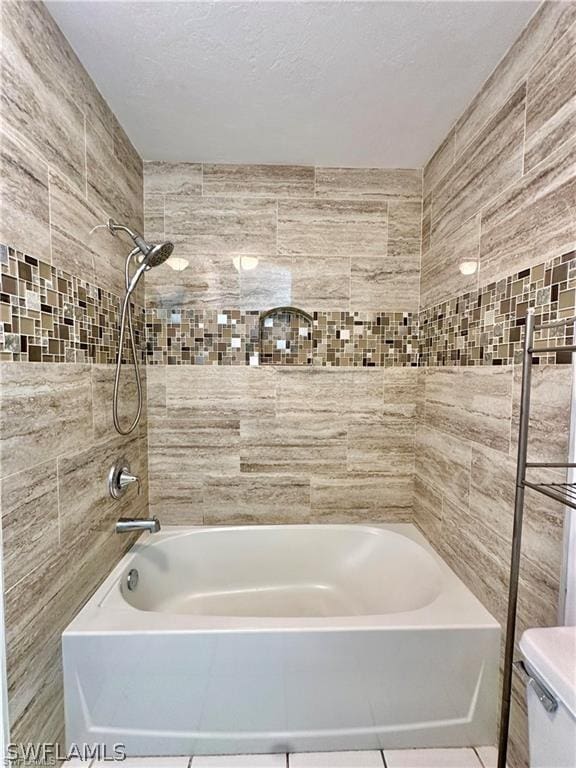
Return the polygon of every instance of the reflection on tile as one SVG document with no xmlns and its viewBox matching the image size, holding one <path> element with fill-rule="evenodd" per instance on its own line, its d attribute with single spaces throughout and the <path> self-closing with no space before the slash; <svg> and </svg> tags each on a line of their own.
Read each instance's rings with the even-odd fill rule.
<svg viewBox="0 0 576 768">
<path fill-rule="evenodd" d="M 268 165 L 204 164 L 204 195 L 239 196 L 298 197 L 314 197 L 314 168 L 310 166 Z"/>
<path fill-rule="evenodd" d="M 449 749 L 421 749 L 399 750 L 385 750 L 384 755 L 387 768 L 482 768 L 479 759 L 472 748 Z"/>
<path fill-rule="evenodd" d="M 386 252 L 387 224 L 387 203 L 359 201 L 321 200 L 281 200 L 278 204 L 278 252 L 282 254 L 305 255 L 323 254 L 330 255 L 375 255 L 384 256 Z"/>
<path fill-rule="evenodd" d="M 289 762 L 290 768 L 383 768 L 382 754 L 378 751 L 343 751 L 337 752 L 297 753 L 289 755 Z"/>
<path fill-rule="evenodd" d="M 0 507 L 2 511 L 2 526 L 4 565 L 4 589 L 9 589 L 42 561 L 53 554 L 59 546 L 57 474 L 55 460 L 51 460 L 4 478 L 0 483 Z"/>
<path fill-rule="evenodd" d="M 83 447 L 87 435 L 92 434 L 92 407 L 90 377 L 90 365 L 53 365 L 40 363 L 31 367 L 24 363 L 2 363 L 1 367 L 2 397 L 0 404 L 0 469 L 3 477 L 18 471 L 24 466 L 30 466 L 45 461 L 57 445 L 59 453 L 73 452 Z"/>
<path fill-rule="evenodd" d="M 426 387 L 425 424 L 429 427 L 444 431 L 457 437 L 464 435 L 470 440 L 508 453 L 510 445 L 510 422 L 512 387 L 512 367 L 508 366 L 501 367 L 429 368 L 426 378 Z"/>
<path fill-rule="evenodd" d="M 39 258 L 50 261 L 49 203 L 48 192 L 48 166 L 32 152 L 10 138 L 7 134 L 0 132 L 0 177 L 2 200 L 2 215 L 0 219 L 0 242 L 9 243 Z"/>
<path fill-rule="evenodd" d="M 541 59 L 532 70 L 528 79 L 528 91 L 526 125 L 526 142 L 524 168 L 526 172 L 564 143 L 575 138 L 576 134 L 576 26 L 573 25 L 547 55 Z"/>
<path fill-rule="evenodd" d="M 264 254 L 273 252 L 276 246 L 276 202 L 268 199 L 197 198 L 192 196 L 168 194 L 165 199 L 165 236 L 173 241 L 179 253 L 195 255 L 222 254 Z"/>
<path fill-rule="evenodd" d="M 472 290 L 478 285 L 480 233 L 480 216 L 475 216 L 439 241 L 422 255 L 421 290 L 421 307 L 428 307 Z M 460 269 L 460 265 L 464 262 L 469 262 L 476 265 L 476 271 L 471 274 L 463 274 Z"/>
<path fill-rule="evenodd" d="M 576 208 L 576 142 L 572 142 L 549 157 L 503 193 L 482 212 L 480 256 L 481 260 L 480 281 L 484 283 L 498 279 L 513 272 L 539 263 L 573 249 L 576 238 L 576 220 L 573 215 Z"/>
<path fill-rule="evenodd" d="M 520 178 L 522 173 L 525 101 L 525 86 L 521 86 L 486 126 L 475 140 L 456 161 L 435 189 L 432 198 L 432 245 L 436 244 L 440 238 L 444 237 L 473 215 L 515 180 Z"/>
<path fill-rule="evenodd" d="M 181 271 L 174 271 L 168 266 L 150 271 L 146 276 L 146 294 L 148 306 L 169 309 L 216 307 L 237 308 L 240 304 L 240 275 L 233 262 L 233 257 L 226 255 L 205 256 L 196 254 L 191 256 L 179 250 L 178 257 L 189 261 L 189 266 Z"/>
<path fill-rule="evenodd" d="M 145 194 L 177 194 L 202 195 L 202 165 L 197 163 L 149 161 L 144 163 L 144 186 Z"/>
<path fill-rule="evenodd" d="M 318 167 L 316 171 L 316 196 L 322 198 L 380 200 L 418 201 L 422 194 L 422 180 L 421 171 L 417 169 L 340 168 Z"/>
<path fill-rule="evenodd" d="M 244 310 L 258 310 L 262 311 L 277 306 L 285 306 L 293 304 L 293 273 L 291 260 L 283 257 L 269 257 L 248 258 L 237 257 L 238 266 L 235 270 L 240 282 L 240 307 Z M 224 302 L 225 307 L 229 305 Z"/>
</svg>

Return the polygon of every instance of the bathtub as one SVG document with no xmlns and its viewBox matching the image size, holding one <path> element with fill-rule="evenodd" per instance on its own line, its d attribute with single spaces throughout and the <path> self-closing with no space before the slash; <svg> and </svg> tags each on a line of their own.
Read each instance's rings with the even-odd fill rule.
<svg viewBox="0 0 576 768">
<path fill-rule="evenodd" d="M 167 755 L 481 745 L 495 742 L 500 626 L 411 525 L 298 525 L 218 528 L 174 527 L 153 535 L 146 534 L 124 558 L 63 633 L 63 652 L 67 742 L 124 744 L 128 755 Z"/>
</svg>

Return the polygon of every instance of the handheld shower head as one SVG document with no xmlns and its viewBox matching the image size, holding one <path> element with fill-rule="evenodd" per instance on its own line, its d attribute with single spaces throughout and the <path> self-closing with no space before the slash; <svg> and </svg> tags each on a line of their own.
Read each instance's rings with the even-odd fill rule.
<svg viewBox="0 0 576 768">
<path fill-rule="evenodd" d="M 124 225 L 120 225 L 110 218 L 107 224 L 110 231 L 114 235 L 119 231 L 124 231 L 131 237 L 141 255 L 139 259 L 140 265 L 145 265 L 145 269 L 149 269 L 164 263 L 169 257 L 173 251 L 174 247 L 173 243 L 168 241 L 158 244 L 148 243 L 141 234 Z"/>
</svg>

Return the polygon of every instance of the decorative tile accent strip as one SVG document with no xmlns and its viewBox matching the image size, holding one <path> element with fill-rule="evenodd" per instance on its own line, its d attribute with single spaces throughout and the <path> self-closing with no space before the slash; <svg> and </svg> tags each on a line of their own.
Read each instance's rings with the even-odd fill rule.
<svg viewBox="0 0 576 768">
<path fill-rule="evenodd" d="M 536 307 L 536 322 L 544 322 L 573 316 L 576 312 L 576 252 L 573 251 L 427 309 L 421 311 L 419 316 L 420 338 L 420 366 L 473 365 L 503 365 L 521 361 L 523 332 L 528 307 Z M 541 341 L 546 339 L 560 345 L 573 343 L 573 326 L 563 327 L 537 332 L 535 339 Z M 571 363 L 571 353 L 559 352 L 541 356 L 534 362 L 549 363 Z"/>
<path fill-rule="evenodd" d="M 0 361 L 29 362 L 41 362 L 114 363 L 116 358 L 120 301 L 119 297 L 49 264 L 4 245 L 0 245 Z M 143 348 L 144 310 L 137 307 L 134 313 L 134 327 L 138 348 Z"/>
<path fill-rule="evenodd" d="M 314 321 L 312 329 L 304 319 L 294 315 L 280 314 L 269 319 L 263 329 L 261 347 L 259 341 L 259 313 L 255 311 L 227 310 L 177 310 L 147 308 L 146 314 L 148 364 L 187 365 L 247 365 L 252 364 L 309 365 L 343 367 L 416 366 L 418 362 L 418 330 L 415 316 L 410 313 L 378 312 L 313 312 Z"/>
</svg>

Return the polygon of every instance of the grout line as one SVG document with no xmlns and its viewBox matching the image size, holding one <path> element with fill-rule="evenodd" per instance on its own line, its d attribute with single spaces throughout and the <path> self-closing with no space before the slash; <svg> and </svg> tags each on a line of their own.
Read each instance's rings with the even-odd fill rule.
<svg viewBox="0 0 576 768">
<path fill-rule="evenodd" d="M 384 750 L 380 750 L 380 752 L 384 768 L 387 768 L 387 765 L 385 757 Z"/>
</svg>

